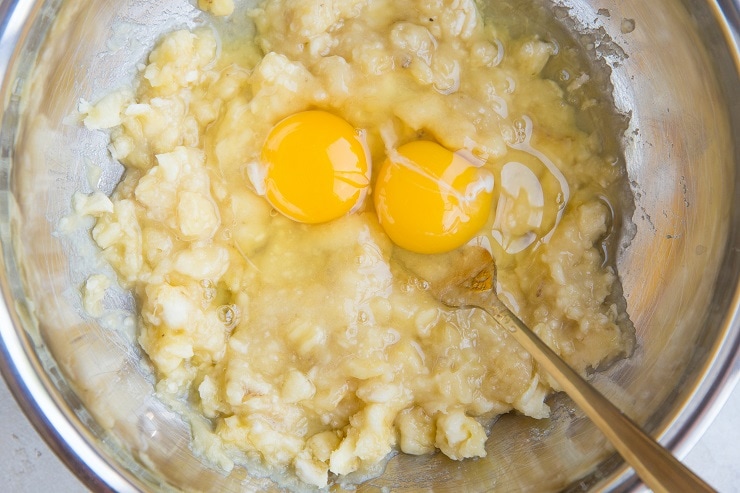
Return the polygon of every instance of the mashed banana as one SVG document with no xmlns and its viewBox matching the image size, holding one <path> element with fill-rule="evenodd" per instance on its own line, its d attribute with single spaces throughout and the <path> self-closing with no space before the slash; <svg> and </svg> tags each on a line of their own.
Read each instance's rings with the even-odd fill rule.
<svg viewBox="0 0 740 493">
<path fill-rule="evenodd" d="M 229 469 L 239 458 L 258 459 L 275 472 L 290 471 L 306 483 L 323 488 L 332 477 L 370 469 L 396 450 L 415 455 L 439 450 L 454 460 L 485 456 L 486 424 L 498 415 L 514 410 L 539 419 L 549 416 L 545 398 L 555 386 L 516 342 L 477 311 L 449 309 L 434 299 L 423 282 L 399 266 L 393 244 L 382 231 L 369 199 L 360 211 L 321 225 L 298 224 L 274 212 L 249 179 L 259 163 L 260 149 L 270 128 L 283 117 L 308 109 L 324 109 L 365 130 L 372 163 L 381 163 L 388 149 L 418 138 L 430 139 L 481 162 L 496 177 L 494 208 L 476 243 L 490 247 L 499 267 L 499 293 L 515 312 L 577 370 L 584 372 L 631 352 L 633 339 L 614 300 L 619 281 L 600 250 L 614 217 L 606 192 L 625 172 L 600 153 L 599 140 L 576 127 L 576 110 L 566 102 L 566 91 L 540 73 L 558 47 L 535 36 L 515 39 L 493 19 L 484 19 L 472 0 L 366 1 L 269 0 L 250 13 L 258 30 L 255 39 L 220 39 L 212 28 L 174 31 L 159 42 L 141 70 L 135 88 L 80 107 L 87 127 L 111 129 L 110 153 L 126 166 L 126 174 L 110 199 L 100 194 L 76 197 L 76 209 L 98 218 L 91 234 L 125 286 L 136 292 L 141 308 L 139 342 L 152 361 L 161 395 L 183 399 L 210 422 Z M 230 0 L 199 2 L 215 14 L 229 14 L 235 8 Z M 88 306 L 98 309 L 100 297 L 92 287 L 107 285 L 96 278 L 87 283 Z M 438 256 L 418 257 L 415 262 L 438 263 Z"/>
</svg>

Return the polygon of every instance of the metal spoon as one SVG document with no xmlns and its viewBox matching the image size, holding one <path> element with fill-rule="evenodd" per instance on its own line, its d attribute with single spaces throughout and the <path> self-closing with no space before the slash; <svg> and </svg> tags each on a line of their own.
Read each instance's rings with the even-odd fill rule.
<svg viewBox="0 0 740 493">
<path fill-rule="evenodd" d="M 692 472 L 645 432 L 571 368 L 513 313 L 504 305 L 495 292 L 496 269 L 494 261 L 488 251 L 479 247 L 468 247 L 454 254 L 454 258 L 446 258 L 430 270 L 428 262 L 418 262 L 418 258 L 411 256 L 399 258 L 400 262 L 416 275 L 428 283 L 430 292 L 446 305 L 455 308 L 477 308 L 483 310 L 514 337 L 517 342 L 527 350 L 538 364 L 553 376 L 562 388 L 604 434 L 620 454 L 634 469 L 643 482 L 654 491 L 671 493 L 684 492 L 708 492 L 715 491 Z"/>
</svg>

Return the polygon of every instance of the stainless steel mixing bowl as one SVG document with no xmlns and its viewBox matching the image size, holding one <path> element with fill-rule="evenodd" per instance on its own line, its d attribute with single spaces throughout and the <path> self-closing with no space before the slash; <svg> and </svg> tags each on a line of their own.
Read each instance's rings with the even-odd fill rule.
<svg viewBox="0 0 740 493">
<path fill-rule="evenodd" d="M 181 490 L 241 491 L 272 487 L 269 480 L 250 477 L 242 468 L 225 477 L 190 452 L 188 425 L 153 396 L 151 379 L 140 363 L 132 325 L 120 324 L 135 308 L 134 300 L 122 290 L 110 302 L 116 308 L 107 320 L 97 322 L 83 315 L 79 287 L 91 272 L 108 269 L 98 263 L 84 224 L 76 234 L 60 234 L 60 220 L 69 214 L 72 192 L 89 189 L 89 176 L 99 172 L 105 191 L 113 190 L 122 170 L 107 157 L 105 135 L 87 131 L 70 119 L 80 98 L 92 100 L 130 80 L 139 62 L 158 35 L 177 26 L 194 24 L 197 12 L 186 0 L 37 0 L 0 1 L 0 64 L 3 119 L 0 134 L 0 239 L 2 243 L 0 330 L 0 369 L 29 418 L 63 460 L 95 491 Z M 618 108 L 632 117 L 623 144 L 636 203 L 634 240 L 618 259 L 629 310 L 637 330 L 639 346 L 634 356 L 593 377 L 595 385 L 645 428 L 680 456 L 696 441 L 740 374 L 740 207 L 740 88 L 738 44 L 740 5 L 737 1 L 663 0 L 558 1 L 551 13 L 567 20 L 590 55 L 612 66 L 611 79 Z M 553 419 L 538 422 L 518 416 L 505 416 L 493 428 L 486 459 L 456 463 L 439 456 L 398 456 L 391 460 L 384 474 L 361 487 L 361 491 L 403 490 L 478 491 L 630 490 L 639 483 L 600 435 L 566 397 L 555 397 Z"/>
</svg>

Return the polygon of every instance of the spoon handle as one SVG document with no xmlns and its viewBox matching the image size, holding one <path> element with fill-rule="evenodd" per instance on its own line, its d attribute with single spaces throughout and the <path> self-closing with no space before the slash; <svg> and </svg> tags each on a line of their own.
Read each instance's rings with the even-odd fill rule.
<svg viewBox="0 0 740 493">
<path fill-rule="evenodd" d="M 631 465 L 645 484 L 655 492 L 680 493 L 712 492 L 714 490 L 686 467 L 656 441 L 647 434 L 576 372 L 571 368 L 494 295 L 481 307 L 518 341 L 547 372 L 553 376 L 563 389 L 605 435 L 627 463 Z"/>
</svg>

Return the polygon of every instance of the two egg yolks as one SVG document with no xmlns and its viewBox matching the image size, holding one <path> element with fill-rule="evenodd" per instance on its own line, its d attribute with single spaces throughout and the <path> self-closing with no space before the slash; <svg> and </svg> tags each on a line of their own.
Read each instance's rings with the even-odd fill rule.
<svg viewBox="0 0 740 493">
<path fill-rule="evenodd" d="M 439 253 L 452 250 L 468 242 L 485 225 L 491 207 L 494 177 L 487 171 L 474 166 L 464 158 L 431 141 L 414 141 L 390 152 L 378 173 L 374 194 L 374 202 L 380 224 L 394 243 L 403 248 L 420 253 Z M 295 221 L 314 224 L 330 221 L 353 211 L 362 205 L 370 184 L 370 164 L 364 143 L 354 128 L 343 119 L 323 111 L 306 111 L 289 116 L 280 122 L 270 131 L 262 150 L 265 197 L 276 210 Z"/>
</svg>

